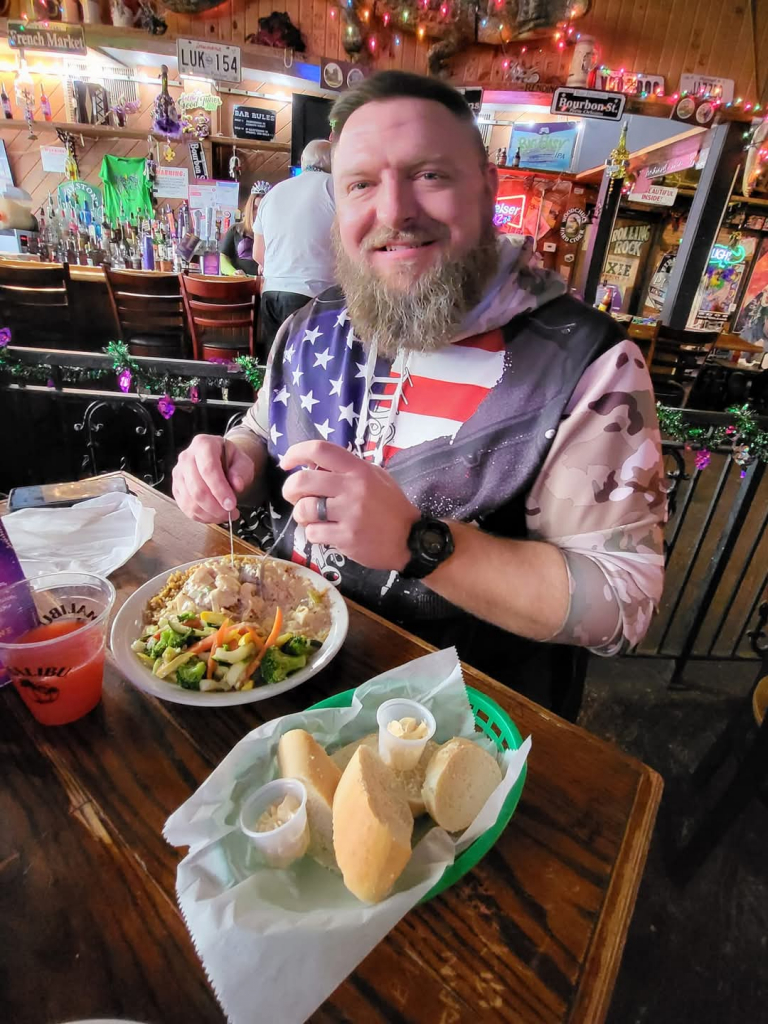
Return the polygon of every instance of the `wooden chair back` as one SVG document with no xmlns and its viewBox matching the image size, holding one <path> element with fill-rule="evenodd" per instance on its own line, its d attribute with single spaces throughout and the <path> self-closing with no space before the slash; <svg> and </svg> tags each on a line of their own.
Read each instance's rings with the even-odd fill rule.
<svg viewBox="0 0 768 1024">
<path fill-rule="evenodd" d="M 254 357 L 256 325 L 260 299 L 261 279 L 251 278 L 239 278 L 203 277 L 184 275 L 181 279 L 185 306 L 189 322 L 194 359 L 203 359 L 213 357 L 230 358 L 246 352 Z"/>
<path fill-rule="evenodd" d="M 692 388 L 718 335 L 716 331 L 697 331 L 671 328 L 661 324 L 658 332 L 649 369 L 658 400 L 671 405 L 684 406 Z"/>
<path fill-rule="evenodd" d="M 189 351 L 186 314 L 178 275 L 136 271 L 120 271 L 104 269 L 110 300 L 121 340 L 127 344 L 130 352 L 135 355 L 174 358 L 188 357 Z"/>
<path fill-rule="evenodd" d="M 660 328 L 659 322 L 652 324 L 636 324 L 632 323 L 628 325 L 627 330 L 628 337 L 637 343 L 642 352 L 648 366 L 652 364 Z"/>
<path fill-rule="evenodd" d="M 69 269 L 68 264 L 7 263 L 0 260 L 0 326 L 11 328 L 12 344 L 21 346 L 66 349 L 78 349 L 82 347 L 73 335 L 72 310 Z"/>
</svg>

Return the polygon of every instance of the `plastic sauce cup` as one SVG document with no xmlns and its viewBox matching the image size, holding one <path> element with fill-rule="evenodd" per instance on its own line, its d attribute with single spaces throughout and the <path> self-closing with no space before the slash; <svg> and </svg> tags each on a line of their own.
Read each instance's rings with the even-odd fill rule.
<svg viewBox="0 0 768 1024">
<path fill-rule="evenodd" d="M 20 581 L 0 590 L 0 665 L 7 673 L 22 699 L 37 720 L 46 725 L 60 725 L 75 721 L 93 709 L 101 700 L 105 652 L 106 629 L 116 590 L 109 581 L 93 575 L 77 573 L 55 573 Z"/>
<path fill-rule="evenodd" d="M 307 791 L 300 781 L 293 779 L 279 779 L 265 785 L 250 795 L 243 804 L 239 820 L 241 829 L 249 838 L 268 864 L 277 868 L 285 868 L 305 854 L 308 848 L 310 836 L 306 808 Z M 287 822 L 273 830 L 260 832 L 255 830 L 257 823 L 263 813 L 272 805 L 281 802 L 289 794 L 300 801 L 300 806 Z"/>
<path fill-rule="evenodd" d="M 436 720 L 427 708 L 417 702 L 407 699 L 392 699 L 381 704 L 377 711 L 377 720 L 379 727 L 379 757 L 390 767 L 399 771 L 412 769 L 418 764 L 428 741 L 434 736 L 436 729 Z M 418 723 L 425 722 L 427 726 L 427 733 L 422 739 L 406 739 L 393 735 L 387 728 L 389 723 L 410 716 Z"/>
</svg>

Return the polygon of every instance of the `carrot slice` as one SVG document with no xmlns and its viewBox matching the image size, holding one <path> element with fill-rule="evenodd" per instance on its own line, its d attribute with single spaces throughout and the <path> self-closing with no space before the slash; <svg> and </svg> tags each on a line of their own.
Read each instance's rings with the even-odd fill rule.
<svg viewBox="0 0 768 1024">
<path fill-rule="evenodd" d="M 280 635 L 283 619 L 283 613 L 279 606 L 276 610 L 275 620 L 271 631 L 265 642 L 263 647 L 248 666 L 244 677 L 246 680 L 251 677 L 261 662 L 268 648 L 274 644 Z"/>
<path fill-rule="evenodd" d="M 211 648 L 215 639 L 215 634 L 210 634 L 210 635 L 200 640 L 188 649 L 189 650 L 194 653 L 205 652 Z"/>
<path fill-rule="evenodd" d="M 212 679 L 215 667 L 216 667 L 214 658 L 217 648 L 223 644 L 225 636 L 230 625 L 230 620 L 227 618 L 214 635 L 208 662 L 206 673 L 206 679 Z"/>
</svg>

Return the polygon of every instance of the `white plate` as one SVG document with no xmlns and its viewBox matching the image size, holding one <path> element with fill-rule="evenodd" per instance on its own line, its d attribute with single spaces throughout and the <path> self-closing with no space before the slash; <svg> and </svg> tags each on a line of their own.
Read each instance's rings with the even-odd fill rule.
<svg viewBox="0 0 768 1024">
<path fill-rule="evenodd" d="M 328 636 L 307 667 L 291 675 L 283 682 L 257 687 L 249 691 L 205 692 L 187 690 L 158 678 L 142 664 L 130 647 L 144 628 L 144 612 L 149 600 L 161 591 L 167 578 L 172 572 L 181 571 L 210 560 L 210 556 L 186 563 L 165 571 L 143 585 L 122 606 L 112 625 L 110 645 L 118 669 L 132 683 L 142 690 L 158 698 L 181 704 L 215 707 L 243 704 L 267 699 L 297 687 L 315 675 L 331 661 L 343 644 L 348 628 L 348 612 L 344 599 L 335 587 L 314 571 L 298 564 L 278 559 L 270 559 L 288 566 L 298 575 L 309 579 L 315 589 L 328 595 L 331 613 L 331 627 Z"/>
</svg>

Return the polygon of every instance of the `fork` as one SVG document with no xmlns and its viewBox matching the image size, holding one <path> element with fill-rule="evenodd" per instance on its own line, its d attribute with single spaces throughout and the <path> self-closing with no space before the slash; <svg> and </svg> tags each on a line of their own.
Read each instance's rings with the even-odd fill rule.
<svg viewBox="0 0 768 1024">
<path fill-rule="evenodd" d="M 230 543 L 230 561 L 232 569 L 235 569 L 234 556 L 234 546 L 233 525 L 232 512 L 228 511 L 228 520 Z M 228 461 L 226 439 L 225 438 L 222 453 L 222 461 L 224 473 L 228 480 Z"/>
</svg>

